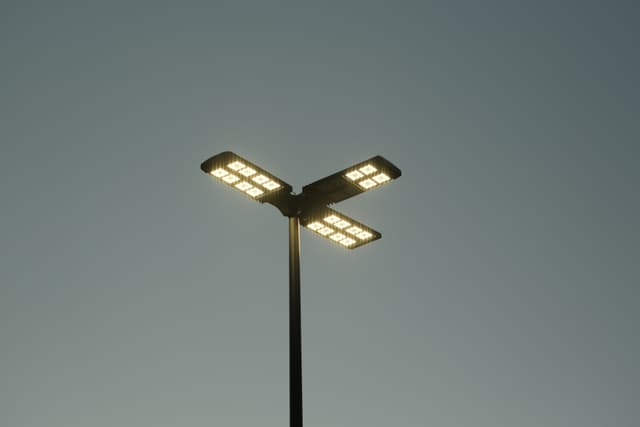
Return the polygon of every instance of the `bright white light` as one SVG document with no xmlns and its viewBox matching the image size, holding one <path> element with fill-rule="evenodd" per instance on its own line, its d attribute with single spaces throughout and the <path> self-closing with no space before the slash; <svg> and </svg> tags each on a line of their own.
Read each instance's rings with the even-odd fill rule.
<svg viewBox="0 0 640 427">
<path fill-rule="evenodd" d="M 329 217 L 324 218 L 324 221 L 330 224 L 333 224 L 341 220 L 340 219 L 340 218 L 334 215 L 327 216 Z"/>
<path fill-rule="evenodd" d="M 256 197 L 264 193 L 263 191 L 255 187 L 252 188 L 246 191 L 246 193 L 253 197 Z"/>
<path fill-rule="evenodd" d="M 332 235 L 329 237 L 333 240 L 338 242 L 346 238 L 346 236 L 340 233 L 336 233 Z"/>
<path fill-rule="evenodd" d="M 238 161 L 236 161 L 229 164 L 228 165 L 229 168 L 235 171 L 239 171 L 241 169 L 245 168 L 245 165 L 242 163 Z"/>
<path fill-rule="evenodd" d="M 346 174 L 346 175 L 350 180 L 354 181 L 363 177 L 364 175 L 358 171 L 356 170 L 351 172 Z"/>
<path fill-rule="evenodd" d="M 324 225 L 318 222 L 314 222 L 312 223 L 307 225 L 307 228 L 312 229 L 310 230 L 316 231 L 324 227 Z"/>
<path fill-rule="evenodd" d="M 340 229 L 343 229 L 348 226 L 351 225 L 350 223 L 344 220 L 340 220 L 340 221 L 334 224 L 334 226 Z"/>
<path fill-rule="evenodd" d="M 235 187 L 243 191 L 249 190 L 250 189 L 254 187 L 246 181 L 243 181 L 235 185 Z"/>
<path fill-rule="evenodd" d="M 270 179 L 265 176 L 260 174 L 252 178 L 253 181 L 259 184 L 263 184 L 269 180 Z"/>
<path fill-rule="evenodd" d="M 241 174 L 247 177 L 248 177 L 255 174 L 256 172 L 255 170 L 249 167 L 246 167 L 239 171 L 240 173 Z"/>
<path fill-rule="evenodd" d="M 216 177 L 220 178 L 226 175 L 228 175 L 228 172 L 223 168 L 218 168 L 218 169 L 211 171 L 210 174 Z"/>
<path fill-rule="evenodd" d="M 390 177 L 383 173 L 380 173 L 380 174 L 373 177 L 373 181 L 374 179 L 377 183 L 381 184 L 390 180 Z"/>
<path fill-rule="evenodd" d="M 365 189 L 369 189 L 377 185 L 377 182 L 376 182 L 371 179 L 367 179 L 360 182 L 359 181 L 359 185 Z"/>
<path fill-rule="evenodd" d="M 357 235 L 357 237 L 363 240 L 365 240 L 370 238 L 374 235 L 372 233 L 365 231 L 363 231 Z"/>
<path fill-rule="evenodd" d="M 273 181 L 271 181 L 264 183 L 262 186 L 269 190 L 273 190 L 280 187 L 281 185 Z"/>
<path fill-rule="evenodd" d="M 335 231 L 331 228 L 326 226 L 318 230 L 318 233 L 323 234 L 321 235 L 325 236 L 334 232 Z"/>
<path fill-rule="evenodd" d="M 239 180 L 240 178 L 232 174 L 228 174 L 222 178 L 223 180 L 224 181 L 230 184 L 231 184 Z"/>
<path fill-rule="evenodd" d="M 356 241 L 355 239 L 349 238 L 348 237 L 338 242 L 341 244 L 345 246 L 350 246 L 357 242 Z"/>
<path fill-rule="evenodd" d="M 355 226 L 348 228 L 346 231 L 351 234 L 353 235 L 357 235 L 359 233 L 363 231 L 362 229 L 356 226 Z"/>
<path fill-rule="evenodd" d="M 366 175 L 369 175 L 378 170 L 373 166 L 369 164 L 365 166 L 360 168 L 359 171 Z"/>
</svg>

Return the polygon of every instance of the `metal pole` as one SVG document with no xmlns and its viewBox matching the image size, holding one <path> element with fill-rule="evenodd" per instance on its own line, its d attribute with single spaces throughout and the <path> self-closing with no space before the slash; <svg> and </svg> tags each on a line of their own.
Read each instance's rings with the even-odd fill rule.
<svg viewBox="0 0 640 427">
<path fill-rule="evenodd" d="M 290 358 L 290 427 L 302 427 L 302 360 L 301 337 L 300 281 L 300 251 L 299 228 L 299 218 L 294 216 L 289 218 L 289 300 L 290 342 L 289 346 Z"/>
</svg>

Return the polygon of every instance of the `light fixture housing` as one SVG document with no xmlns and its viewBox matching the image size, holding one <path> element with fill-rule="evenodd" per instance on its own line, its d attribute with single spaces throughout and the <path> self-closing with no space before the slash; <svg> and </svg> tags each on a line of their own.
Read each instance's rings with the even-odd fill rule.
<svg viewBox="0 0 640 427">
<path fill-rule="evenodd" d="M 343 247 L 349 249 L 354 249 L 377 240 L 381 238 L 381 233 L 342 213 L 327 207 L 322 207 L 314 210 L 302 213 L 300 217 L 300 224 L 315 234 Z"/>
<path fill-rule="evenodd" d="M 287 198 L 291 195 L 292 189 L 291 185 L 244 158 L 230 151 L 226 151 L 210 158 L 201 164 L 201 170 L 217 179 L 227 185 L 262 203 L 270 203 L 279 208 L 287 202 Z"/>
<path fill-rule="evenodd" d="M 230 187 L 261 203 L 269 203 L 279 209 L 282 214 L 288 217 L 298 217 L 302 225 L 314 233 L 344 248 L 353 249 L 382 238 L 381 233 L 327 206 L 384 185 L 401 176 L 401 171 L 390 162 L 381 156 L 376 156 L 335 173 L 305 186 L 301 194 L 292 194 L 292 186 L 254 163 L 230 151 L 226 151 L 210 158 L 201 164 L 201 170 Z"/>
<path fill-rule="evenodd" d="M 382 156 L 376 156 L 307 185 L 303 187 L 302 196 L 310 200 L 319 205 L 331 205 L 385 184 L 401 176 L 401 170 L 394 165 Z"/>
</svg>

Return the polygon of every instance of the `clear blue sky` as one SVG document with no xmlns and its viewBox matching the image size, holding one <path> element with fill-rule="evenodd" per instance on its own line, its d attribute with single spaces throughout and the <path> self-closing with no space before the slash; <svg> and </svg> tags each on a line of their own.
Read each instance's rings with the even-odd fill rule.
<svg viewBox="0 0 640 427">
<path fill-rule="evenodd" d="M 287 221 L 276 210 L 236 194 L 201 173 L 199 163 L 222 150 L 232 150 L 269 169 L 299 190 L 303 185 L 378 153 L 402 168 L 403 176 L 391 185 L 340 204 L 339 209 L 382 232 L 382 240 L 350 252 L 302 231 L 302 276 L 304 411 L 306 426 L 563 427 L 636 427 L 640 415 L 639 263 L 639 7 L 632 1 L 558 1 L 326 1 L 320 2 L 216 1 L 0 2 L 0 424 L 4 427 L 63 427 L 288 426 Z"/>
</svg>

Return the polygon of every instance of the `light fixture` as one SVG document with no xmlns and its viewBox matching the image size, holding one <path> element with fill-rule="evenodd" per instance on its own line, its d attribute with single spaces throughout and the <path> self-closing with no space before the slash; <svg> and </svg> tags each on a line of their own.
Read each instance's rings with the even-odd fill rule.
<svg viewBox="0 0 640 427">
<path fill-rule="evenodd" d="M 381 156 L 375 156 L 365 161 L 361 162 L 314 182 L 303 187 L 302 195 L 318 204 L 325 206 L 340 202 L 363 192 L 371 190 L 389 182 L 401 176 L 401 171 L 393 164 Z"/>
<path fill-rule="evenodd" d="M 382 234 L 328 206 L 387 183 L 399 177 L 402 171 L 381 156 L 374 157 L 328 176 L 303 187 L 301 194 L 293 195 L 291 186 L 260 167 L 230 151 L 226 151 L 210 158 L 201 164 L 201 169 L 230 187 L 240 191 L 259 202 L 272 204 L 285 216 L 289 218 L 289 316 L 290 322 L 289 339 L 290 395 L 290 427 L 302 427 L 302 373 L 300 293 L 300 254 L 299 229 L 301 224 L 315 234 L 343 247 L 349 249 L 357 248 L 381 238 Z"/>
<path fill-rule="evenodd" d="M 339 242 L 345 247 L 349 249 L 354 249 L 363 245 L 374 241 L 380 238 L 381 234 L 375 230 L 349 217 L 342 213 L 327 207 L 317 208 L 311 212 L 303 212 L 300 217 L 300 221 L 301 225 L 318 235 L 327 238 L 333 242 Z M 347 245 L 340 240 L 348 238 L 355 240 L 353 242 L 347 241 Z"/>
<path fill-rule="evenodd" d="M 251 162 L 231 152 L 227 151 L 214 156 L 202 163 L 201 168 L 202 170 L 219 179 L 225 183 L 249 196 L 249 197 L 262 203 L 269 202 L 275 202 L 279 199 L 286 198 L 291 196 L 292 187 L 288 184 Z"/>
</svg>

